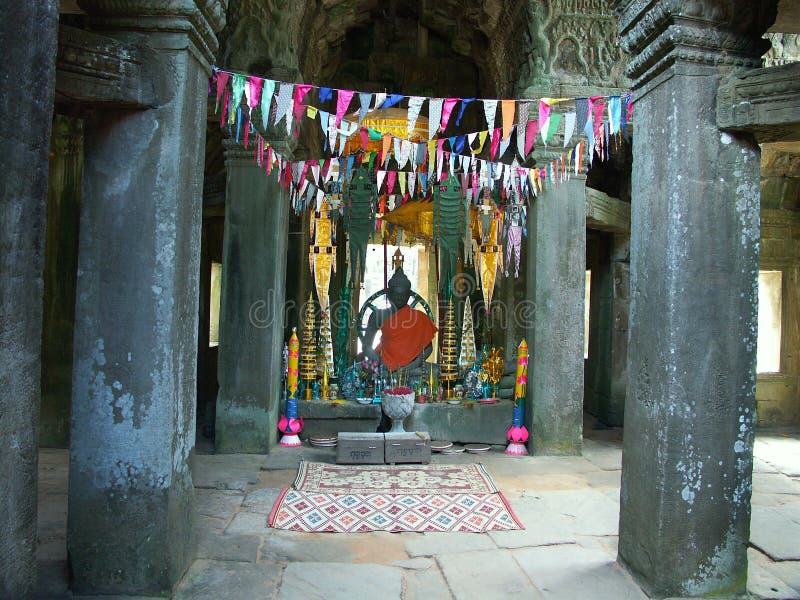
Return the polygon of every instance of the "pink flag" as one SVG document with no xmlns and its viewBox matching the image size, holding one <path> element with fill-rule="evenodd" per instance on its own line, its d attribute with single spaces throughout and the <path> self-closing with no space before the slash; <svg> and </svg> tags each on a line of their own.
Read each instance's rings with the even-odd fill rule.
<svg viewBox="0 0 800 600">
<path fill-rule="evenodd" d="M 542 128 L 546 127 L 546 122 L 550 115 L 551 111 L 551 107 L 546 103 L 540 100 L 539 103 L 539 122 Z"/>
<path fill-rule="evenodd" d="M 595 138 L 597 138 L 603 125 L 603 115 L 605 111 L 606 103 L 598 100 L 592 104 L 593 117 L 594 131 Z"/>
<path fill-rule="evenodd" d="M 350 90 L 338 90 L 337 101 L 337 108 L 335 125 L 338 128 L 344 115 L 348 108 L 355 91 Z"/>
<path fill-rule="evenodd" d="M 387 175 L 387 193 L 391 194 L 393 191 L 395 185 L 395 181 L 397 176 L 397 171 L 389 171 Z"/>
<path fill-rule="evenodd" d="M 217 73 L 216 86 L 217 84 L 216 97 L 216 110 L 218 110 L 221 97 L 223 92 L 226 88 L 230 75 L 225 72 L 221 71 Z"/>
<path fill-rule="evenodd" d="M 525 157 L 527 157 L 530 153 L 533 148 L 537 131 L 538 131 L 538 121 L 534 120 L 527 123 L 525 137 Z"/>
<path fill-rule="evenodd" d="M 501 137 L 501 132 L 502 132 L 501 128 L 495 128 L 492 133 L 491 146 L 491 160 L 494 160 L 498 149 Z"/>
<path fill-rule="evenodd" d="M 367 148 L 369 135 L 368 130 L 366 127 L 362 127 L 360 131 L 360 135 L 362 147 L 365 152 Z"/>
<path fill-rule="evenodd" d="M 452 111 L 459 99 L 457 98 L 448 98 L 444 100 L 442 112 L 441 123 L 441 129 L 443 133 L 445 131 L 451 115 Z"/>
<path fill-rule="evenodd" d="M 264 82 L 263 79 L 256 77 L 250 77 L 248 81 L 249 95 L 248 93 L 249 102 L 249 106 L 251 109 L 255 107 L 259 104 L 260 100 L 262 87 Z"/>
</svg>

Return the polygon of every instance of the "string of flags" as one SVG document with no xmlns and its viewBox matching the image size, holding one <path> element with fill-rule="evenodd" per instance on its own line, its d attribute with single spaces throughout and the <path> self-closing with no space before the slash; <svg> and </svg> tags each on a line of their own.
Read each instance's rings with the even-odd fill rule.
<svg viewBox="0 0 800 600">
<path fill-rule="evenodd" d="M 478 190 L 500 182 L 503 194 L 538 195 L 546 184 L 558 185 L 583 169 L 584 160 L 591 164 L 595 154 L 603 161 L 608 157 L 614 138 L 622 134 L 633 113 L 631 94 L 577 98 L 505 99 L 437 98 L 389 93 L 372 93 L 280 81 L 214 68 L 208 91 L 216 97 L 215 109 L 223 126 L 229 126 L 236 140 L 248 148 L 254 136 L 254 162 L 269 174 L 277 167 L 281 184 L 290 189 L 291 202 L 295 210 L 321 204 L 325 188 L 346 182 L 355 167 L 365 166 L 374 171 L 379 194 L 399 195 L 404 203 L 419 194 L 428 195 L 434 183 L 451 174 L 458 176 L 468 199 L 478 203 Z M 284 120 L 287 135 L 299 136 L 301 119 L 317 121 L 323 135 L 322 158 L 303 161 L 286 161 L 264 136 L 269 127 L 279 127 Z M 407 131 L 402 136 L 365 125 L 365 119 L 370 112 L 401 106 L 407 106 Z M 446 137 L 445 132 L 452 122 L 459 128 L 468 105 L 482 103 L 486 129 Z M 538 140 L 556 157 L 543 166 L 524 167 Z M 428 134 L 416 126 L 426 102 L 428 106 Z M 378 151 L 368 150 L 369 142 L 377 143 Z M 560 143 L 554 146 L 556 136 L 561 135 Z M 323 109 L 335 105 L 335 111 Z"/>
</svg>

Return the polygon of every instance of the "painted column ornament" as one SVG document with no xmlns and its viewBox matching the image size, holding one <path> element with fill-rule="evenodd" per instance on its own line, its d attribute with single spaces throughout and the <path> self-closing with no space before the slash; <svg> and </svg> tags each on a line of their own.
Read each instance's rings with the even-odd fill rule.
<svg viewBox="0 0 800 600">
<path fill-rule="evenodd" d="M 461 345 L 459 357 L 459 364 L 462 369 L 470 369 L 475 365 L 476 359 L 476 349 L 472 313 L 470 297 L 468 295 L 465 302 L 462 323 L 462 330 Z"/>
<path fill-rule="evenodd" d="M 278 423 L 278 428 L 283 435 L 278 445 L 292 447 L 302 445 L 298 435 L 303 426 L 303 418 L 298 418 L 297 403 L 298 376 L 299 350 L 301 346 L 294 326 L 288 347 L 287 385 L 288 397 L 286 401 L 286 414 L 282 416 Z"/>
<path fill-rule="evenodd" d="M 299 370 L 299 375 L 304 385 L 304 400 L 312 400 L 313 387 L 317 377 L 317 346 L 315 338 L 315 306 L 311 294 L 309 294 L 303 325 L 302 343 Z"/>
<path fill-rule="evenodd" d="M 514 398 L 513 422 L 507 434 L 509 442 L 505 452 L 510 455 L 521 456 L 529 454 L 525 445 L 529 438 L 529 433 L 524 424 L 524 405 L 526 396 L 527 384 L 528 347 L 524 338 L 518 346 L 518 351 Z"/>
<path fill-rule="evenodd" d="M 441 333 L 440 359 L 439 362 L 439 378 L 441 382 L 445 382 L 447 398 L 451 398 L 453 391 L 453 387 L 458 375 L 456 336 L 456 328 L 455 324 L 453 303 L 451 298 L 448 305 Z"/>
</svg>

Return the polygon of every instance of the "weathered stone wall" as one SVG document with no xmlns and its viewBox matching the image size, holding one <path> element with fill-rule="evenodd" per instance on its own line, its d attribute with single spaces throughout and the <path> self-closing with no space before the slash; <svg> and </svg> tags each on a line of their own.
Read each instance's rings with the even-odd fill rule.
<svg viewBox="0 0 800 600">
<path fill-rule="evenodd" d="M 762 157 L 762 188 L 761 214 L 762 236 L 760 270 L 779 270 L 783 273 L 781 363 L 780 373 L 758 375 L 756 393 L 758 426 L 800 424 L 800 154 L 776 150 L 773 145 L 765 145 Z"/>
<path fill-rule="evenodd" d="M 40 393 L 40 358 L 45 225 L 45 201 L 47 194 L 48 156 L 54 97 L 58 4 L 55 0 L 32 0 L 17 5 L 0 23 L 0 48 L 3 58 L 0 68 L 0 128 L 4 146 L 0 159 L 2 178 L 0 201 L 0 497 L 3 507 L 0 513 L 0 598 L 30 598 L 36 575 L 37 452 Z"/>
<path fill-rule="evenodd" d="M 524 46 L 519 47 L 526 59 L 520 71 L 517 86 L 518 96 L 532 98 L 546 96 L 585 96 L 627 89 L 628 83 L 624 72 L 626 60 L 617 42 L 617 20 L 607 0 L 527 0 L 527 29 Z"/>
</svg>

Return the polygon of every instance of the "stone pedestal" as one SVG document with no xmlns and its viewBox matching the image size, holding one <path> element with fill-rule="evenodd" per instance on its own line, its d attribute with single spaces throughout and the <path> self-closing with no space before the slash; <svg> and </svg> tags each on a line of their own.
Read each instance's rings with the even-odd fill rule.
<svg viewBox="0 0 800 600">
<path fill-rule="evenodd" d="M 623 47 L 634 56 L 628 71 L 634 82 L 636 126 L 633 151 L 630 336 L 621 497 L 619 557 L 653 597 L 737 596 L 746 590 L 749 531 L 754 408 L 759 218 L 759 149 L 752 138 L 719 132 L 713 108 L 720 78 L 736 66 L 757 66 L 762 45 L 759 37 L 769 23 L 758 22 L 765 4 L 696 2 L 646 4 L 617 1 Z"/>
<path fill-rule="evenodd" d="M 216 452 L 266 453 L 277 440 L 277 424 L 281 390 L 281 359 L 284 342 L 284 308 L 287 261 L 291 261 L 291 269 L 308 269 L 307 255 L 287 257 L 289 201 L 285 190 L 278 182 L 277 168 L 268 177 L 262 169 L 254 166 L 252 152 L 226 141 L 227 186 L 223 256 L 218 377 L 220 386 L 217 401 L 215 440 Z"/>
<path fill-rule="evenodd" d="M 534 302 L 525 318 L 532 321 L 528 338 L 531 355 L 528 374 L 528 403 L 527 418 L 533 453 L 543 455 L 578 455 L 582 449 L 584 342 L 585 249 L 586 245 L 584 178 L 578 177 L 556 187 L 552 185 L 538 197 L 529 212 L 529 245 L 527 264 L 528 300 Z"/>
<path fill-rule="evenodd" d="M 209 13 L 217 3 L 182 2 L 153 17 L 149 2 L 86 1 L 80 5 L 94 18 L 94 28 L 132 44 L 145 44 L 154 49 L 153 84 L 161 91 L 159 108 L 140 111 L 107 109 L 85 122 L 85 153 L 76 310 L 69 487 L 68 548 L 73 576 L 72 591 L 82 594 L 168 595 L 194 557 L 193 488 L 188 459 L 195 439 L 196 366 L 199 259 L 208 66 L 215 31 L 223 24 Z"/>
<path fill-rule="evenodd" d="M 31 596 L 36 577 L 37 468 L 40 389 L 43 248 L 45 231 L 45 200 L 47 192 L 48 155 L 53 107 L 58 11 L 56 0 L 33 0 L 19 4 L 0 24 L 0 48 L 3 58 L 0 68 L 0 104 L 3 108 L 0 124 L 4 146 L 0 158 L 0 170 L 3 180 L 0 204 L 0 401 L 0 496 L 3 508 L 0 516 L 0 598 L 25 598 Z"/>
</svg>

